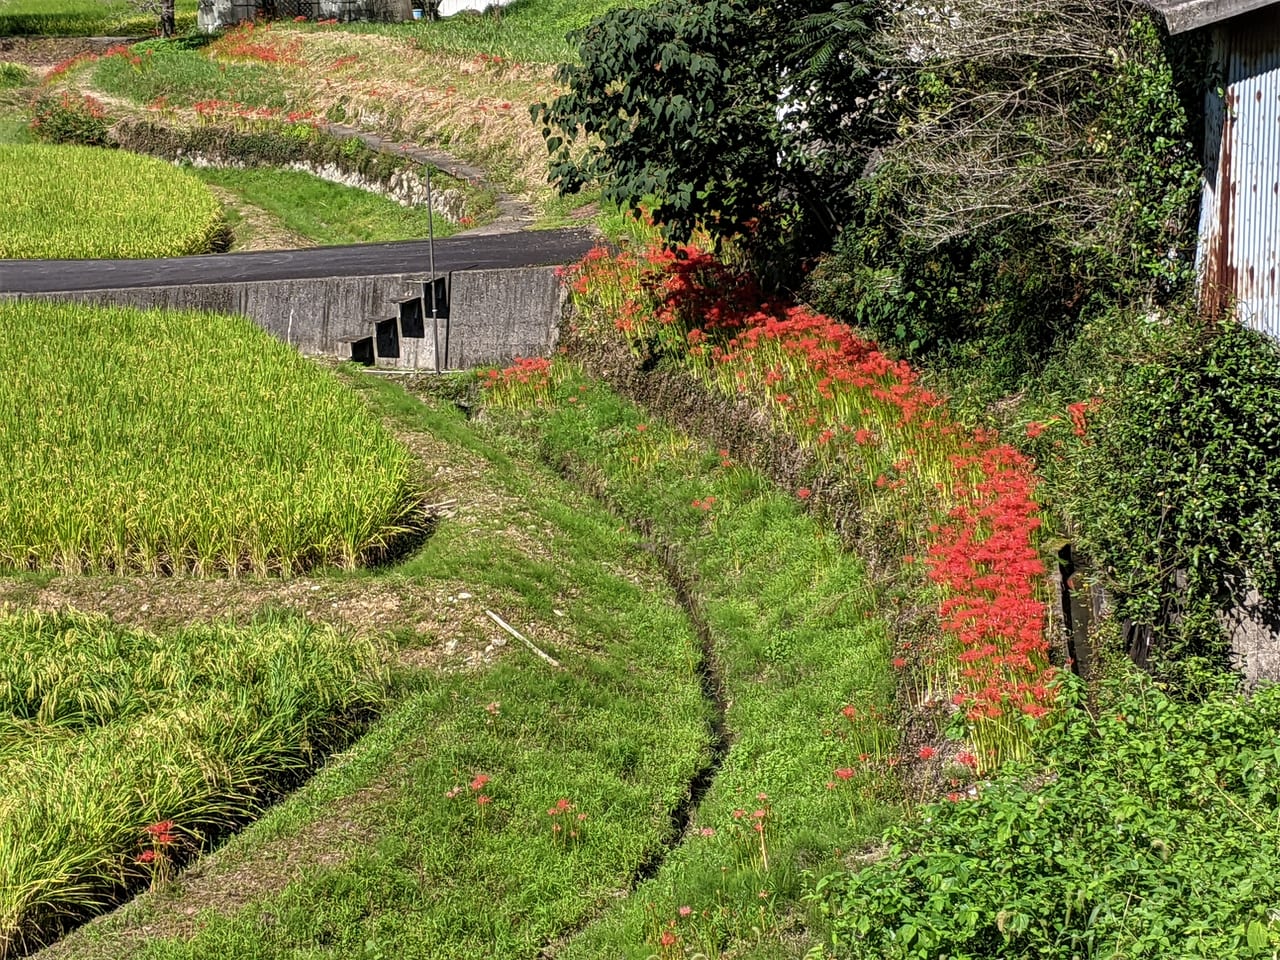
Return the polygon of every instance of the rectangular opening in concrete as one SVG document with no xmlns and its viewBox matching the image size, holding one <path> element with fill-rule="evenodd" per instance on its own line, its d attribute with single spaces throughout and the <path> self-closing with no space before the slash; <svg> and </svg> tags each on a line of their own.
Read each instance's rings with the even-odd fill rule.
<svg viewBox="0 0 1280 960">
<path fill-rule="evenodd" d="M 441 276 L 423 283 L 423 303 L 426 315 L 432 315 L 432 307 L 434 302 L 434 316 L 438 319 L 447 319 L 449 315 L 449 296 L 448 281 L 446 276 Z"/>
<path fill-rule="evenodd" d="M 400 343 L 398 331 L 398 318 L 393 317 L 375 322 L 375 338 L 376 354 L 378 358 L 398 359 L 400 355 Z"/>
<path fill-rule="evenodd" d="M 425 329 L 423 303 L 422 298 L 415 298 L 410 300 L 402 301 L 399 306 L 400 334 L 402 338 L 425 338 Z"/>
<path fill-rule="evenodd" d="M 350 359 L 355 362 L 367 366 L 372 366 L 375 360 L 374 341 L 372 336 L 353 335 L 339 338 L 338 344 L 346 344 L 350 352 Z"/>
</svg>

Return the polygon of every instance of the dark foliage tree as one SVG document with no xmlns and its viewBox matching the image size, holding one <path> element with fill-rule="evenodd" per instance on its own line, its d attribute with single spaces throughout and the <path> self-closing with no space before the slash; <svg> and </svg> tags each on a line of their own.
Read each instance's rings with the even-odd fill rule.
<svg viewBox="0 0 1280 960">
<path fill-rule="evenodd" d="M 579 63 L 561 65 L 557 79 L 567 90 L 550 103 L 534 104 L 532 114 L 548 142 L 551 178 L 565 195 L 598 181 L 604 197 L 638 214 L 646 201 L 671 242 L 681 242 L 703 227 L 718 241 L 737 240 L 757 262 L 785 280 L 785 267 L 826 248 L 847 216 L 853 183 L 872 146 L 860 113 L 873 79 L 865 52 L 873 17 L 871 3 L 794 0 L 762 5 L 741 0 L 661 0 L 651 8 L 614 10 L 579 33 Z"/>
</svg>

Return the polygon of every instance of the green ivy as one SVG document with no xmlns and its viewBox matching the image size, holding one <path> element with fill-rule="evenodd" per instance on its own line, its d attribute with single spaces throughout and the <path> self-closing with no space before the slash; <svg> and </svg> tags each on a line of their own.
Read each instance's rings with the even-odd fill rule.
<svg viewBox="0 0 1280 960">
<path fill-rule="evenodd" d="M 1243 599 L 1250 584 L 1264 597 L 1280 597 L 1280 350 L 1271 340 L 1232 321 L 1217 326 L 1196 320 L 1153 324 L 1144 348 L 1124 365 L 1118 381 L 1094 417 L 1087 436 L 1061 481 L 1065 509 L 1080 527 L 1081 545 L 1095 561 L 1096 572 L 1116 593 L 1119 616 L 1156 627 L 1153 661 L 1167 680 L 1179 681 L 1177 662 L 1195 656 L 1225 667 L 1228 652 L 1217 615 Z"/>
</svg>

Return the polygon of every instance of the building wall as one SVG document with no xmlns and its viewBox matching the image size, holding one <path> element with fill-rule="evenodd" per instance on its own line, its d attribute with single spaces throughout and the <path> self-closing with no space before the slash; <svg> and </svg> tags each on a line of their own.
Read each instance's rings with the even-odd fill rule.
<svg viewBox="0 0 1280 960">
<path fill-rule="evenodd" d="M 1206 99 L 1205 183 L 1202 204 L 1198 258 L 1202 304 L 1213 314 L 1233 309 L 1244 324 L 1280 339 L 1280 8 L 1274 7 L 1216 26 L 1213 41 L 1213 58 L 1223 73 L 1222 89 L 1208 92 Z"/>
</svg>

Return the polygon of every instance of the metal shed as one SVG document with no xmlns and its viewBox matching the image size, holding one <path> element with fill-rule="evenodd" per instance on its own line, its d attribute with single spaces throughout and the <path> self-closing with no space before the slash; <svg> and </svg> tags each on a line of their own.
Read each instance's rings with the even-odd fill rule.
<svg viewBox="0 0 1280 960">
<path fill-rule="evenodd" d="M 1201 303 L 1209 312 L 1218 313 L 1234 305 L 1237 317 L 1245 324 L 1280 340 L 1280 72 L 1280 5 L 1273 0 L 1151 0 L 1151 4 L 1164 18 L 1171 35 L 1201 29 L 1211 30 L 1212 59 L 1221 71 L 1222 86 L 1205 94 L 1205 170 L 1197 255 Z"/>
</svg>

